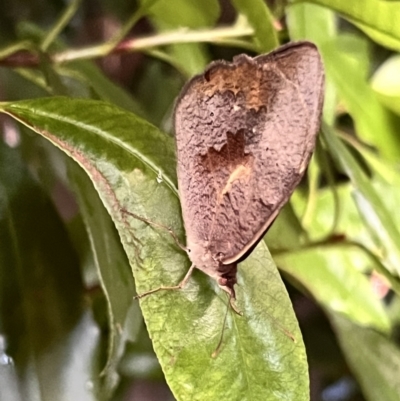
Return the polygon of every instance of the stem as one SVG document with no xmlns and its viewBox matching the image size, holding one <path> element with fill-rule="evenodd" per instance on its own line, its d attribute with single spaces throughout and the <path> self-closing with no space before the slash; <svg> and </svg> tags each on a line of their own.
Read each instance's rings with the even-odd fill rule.
<svg viewBox="0 0 400 401">
<path fill-rule="evenodd" d="M 70 21 L 75 14 L 79 7 L 82 0 L 73 0 L 70 5 L 66 8 L 64 12 L 54 26 L 50 30 L 42 42 L 40 48 L 44 53 L 48 48 L 53 42 L 59 34 Z"/>
<path fill-rule="evenodd" d="M 220 45 L 241 47 L 251 51 L 255 50 L 254 46 L 243 38 L 251 36 L 254 32 L 253 29 L 247 26 L 240 26 L 236 25 L 228 27 L 205 30 L 191 31 L 187 29 L 181 29 L 165 33 L 148 36 L 140 38 L 130 39 L 115 44 L 115 41 L 141 16 L 141 12 L 137 12 L 128 22 L 122 30 L 111 41 L 93 46 L 79 49 L 71 49 L 52 54 L 50 57 L 54 64 L 58 64 L 85 59 L 91 59 L 103 57 L 109 54 L 117 54 L 140 51 L 144 51 L 150 53 L 160 46 L 183 43 L 198 43 L 202 42 L 220 44 Z M 32 68 L 39 66 L 39 58 L 32 47 L 30 42 L 25 41 L 16 45 L 10 46 L 0 50 L 0 66 Z M 60 21 L 52 31 L 52 35 L 50 35 L 42 42 L 42 48 L 47 48 L 62 25 Z M 62 20 L 64 22 L 66 18 L 64 14 Z M 159 51 L 156 55 L 160 56 Z"/>
<path fill-rule="evenodd" d="M 103 50 L 107 53 L 111 52 L 123 39 L 129 32 L 134 25 L 135 25 L 137 21 L 145 15 L 145 9 L 141 8 L 132 15 L 131 17 L 113 37 L 105 44 L 105 49 Z"/>
<path fill-rule="evenodd" d="M 311 161 L 308 169 L 309 187 L 309 195 L 307 201 L 305 210 L 302 217 L 302 225 L 307 229 L 311 225 L 315 212 L 316 205 L 318 193 L 319 177 L 320 175 L 318 166 L 314 157 Z"/>
<path fill-rule="evenodd" d="M 217 43 L 231 38 L 237 40 L 238 37 L 253 35 L 253 29 L 248 27 L 229 27 L 200 31 L 190 31 L 186 29 L 180 29 L 176 31 L 139 38 L 131 39 L 121 42 L 113 48 L 113 53 L 120 53 L 131 52 L 150 49 L 155 47 L 168 45 L 170 44 L 208 42 Z M 53 55 L 52 58 L 55 63 L 59 63 L 68 62 L 80 59 L 87 59 L 105 56 L 110 52 L 110 44 L 106 43 L 100 45 L 79 49 L 66 51 Z"/>
</svg>

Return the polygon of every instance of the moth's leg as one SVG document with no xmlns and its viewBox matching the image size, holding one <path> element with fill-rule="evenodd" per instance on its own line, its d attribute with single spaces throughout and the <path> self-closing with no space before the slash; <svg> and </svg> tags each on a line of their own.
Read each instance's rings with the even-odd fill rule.
<svg viewBox="0 0 400 401">
<path fill-rule="evenodd" d="M 186 284 L 194 270 L 195 266 L 196 265 L 192 264 L 182 281 L 178 284 L 174 286 L 161 286 L 157 288 L 153 289 L 137 295 L 133 298 L 137 299 L 140 299 L 151 294 L 164 290 L 179 290 L 183 288 Z"/>
<path fill-rule="evenodd" d="M 212 358 L 216 358 L 218 355 L 220 351 L 223 341 L 224 332 L 226 327 L 226 323 L 228 314 L 230 308 L 236 313 L 241 316 L 243 316 L 243 313 L 239 311 L 234 303 L 234 299 L 233 292 L 232 292 L 228 294 L 229 296 L 229 301 L 227 305 L 227 307 L 224 318 L 220 337 L 219 341 L 216 347 L 211 356 Z"/>
<path fill-rule="evenodd" d="M 123 219 L 122 219 L 125 225 L 127 230 L 130 234 L 132 240 L 132 244 L 134 248 L 134 252 L 136 261 L 138 266 L 140 267 L 140 266 L 143 261 L 143 260 L 140 255 L 140 249 L 139 245 L 143 245 L 139 238 L 136 237 L 129 224 L 126 218 L 123 214 Z"/>
<path fill-rule="evenodd" d="M 131 212 L 127 211 L 128 210 L 121 208 L 123 209 L 120 209 L 122 213 L 132 217 L 141 221 L 147 224 L 164 229 L 165 230 L 171 235 L 178 247 L 182 249 L 183 251 L 187 252 L 187 248 L 183 245 L 180 242 L 176 235 L 172 230 L 172 229 L 159 223 L 154 222 L 148 219 Z"/>
</svg>

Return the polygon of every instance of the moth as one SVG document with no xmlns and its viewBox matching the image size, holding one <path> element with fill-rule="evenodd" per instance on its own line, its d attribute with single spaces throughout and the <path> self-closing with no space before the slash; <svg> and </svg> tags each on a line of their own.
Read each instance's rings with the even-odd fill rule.
<svg viewBox="0 0 400 401">
<path fill-rule="evenodd" d="M 211 63 L 204 73 L 192 78 L 182 90 L 175 107 L 174 118 L 177 152 L 177 170 L 179 191 L 186 234 L 188 255 L 194 266 L 211 277 L 234 299 L 237 268 L 237 264 L 245 259 L 262 238 L 303 177 L 314 149 L 320 125 L 324 88 L 324 69 L 317 47 L 310 42 L 302 41 L 287 44 L 268 54 L 252 58 L 244 54 L 235 57 L 232 63 L 221 61 Z"/>
<path fill-rule="evenodd" d="M 214 279 L 229 295 L 231 301 L 235 299 L 237 265 L 247 257 L 262 238 L 303 177 L 313 152 L 319 128 L 323 102 L 324 82 L 324 69 L 317 47 L 308 41 L 288 43 L 267 54 L 252 58 L 244 54 L 234 57 L 233 62 L 219 61 L 211 63 L 203 73 L 192 78 L 184 87 L 175 105 L 174 120 L 177 154 L 177 166 L 178 186 L 186 235 L 186 249 L 192 265 L 182 282 L 172 287 L 161 287 L 139 295 L 141 297 L 160 290 L 182 288 L 195 267 Z"/>
</svg>

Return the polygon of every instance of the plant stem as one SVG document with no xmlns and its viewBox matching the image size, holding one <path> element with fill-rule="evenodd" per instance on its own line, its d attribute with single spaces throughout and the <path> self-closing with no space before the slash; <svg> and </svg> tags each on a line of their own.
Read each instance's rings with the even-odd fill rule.
<svg viewBox="0 0 400 401">
<path fill-rule="evenodd" d="M 178 29 L 180 30 L 145 37 L 126 40 L 119 43 L 111 52 L 114 53 L 123 53 L 150 49 L 155 47 L 168 45 L 170 44 L 207 42 L 218 43 L 220 40 L 225 42 L 232 37 L 236 42 L 238 37 L 249 36 L 253 35 L 253 29 L 248 27 L 230 27 L 199 31 L 190 31 L 186 29 Z M 53 55 L 52 60 L 56 63 L 60 63 L 72 61 L 80 59 L 88 59 L 102 57 L 106 55 L 110 52 L 110 45 L 106 43 L 100 45 L 79 49 L 73 49 L 61 52 Z"/>
</svg>

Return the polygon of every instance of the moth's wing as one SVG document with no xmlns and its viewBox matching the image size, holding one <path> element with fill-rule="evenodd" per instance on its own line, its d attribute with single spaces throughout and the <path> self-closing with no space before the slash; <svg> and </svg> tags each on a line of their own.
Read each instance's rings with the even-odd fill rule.
<svg viewBox="0 0 400 401">
<path fill-rule="evenodd" d="M 228 264 L 239 260 L 261 237 L 288 199 L 303 175 L 314 148 L 321 114 L 324 76 L 322 63 L 317 49 L 312 43 L 299 42 L 284 46 L 269 54 L 252 59 L 243 55 L 236 58 L 233 63 L 214 63 L 204 74 L 193 79 L 187 86 L 177 104 L 175 114 L 175 122 L 178 156 L 178 175 L 182 206 L 188 242 L 203 242 L 214 257 Z"/>
<path fill-rule="evenodd" d="M 321 58 L 317 48 L 313 43 L 303 41 L 299 42 L 290 43 L 266 55 L 262 55 L 255 58 L 256 62 L 262 65 L 275 65 L 275 68 L 293 84 L 297 86 L 300 97 L 305 104 L 305 108 L 309 114 L 309 124 L 305 137 L 309 138 L 313 151 L 316 137 L 319 129 L 322 111 L 324 91 L 324 83 L 325 79 L 324 70 Z"/>
<path fill-rule="evenodd" d="M 324 90 L 324 71 L 320 55 L 315 45 L 308 42 L 298 42 L 284 46 L 269 54 L 256 57 L 255 62 L 263 68 L 264 73 L 261 79 L 261 92 L 267 106 L 265 122 L 257 125 L 262 132 L 260 141 L 256 144 L 246 141 L 248 151 L 255 156 L 253 175 L 248 182 L 248 192 L 252 194 L 242 201 L 242 207 L 246 212 L 241 212 L 238 221 L 236 236 L 229 241 L 234 247 L 224 243 L 223 247 L 230 246 L 231 251 L 224 259 L 224 263 L 231 263 L 241 258 L 263 235 L 298 185 L 305 172 L 314 149 L 317 135 L 320 127 Z M 224 224 L 224 214 L 220 213 L 219 226 Z M 221 243 L 222 238 L 218 239 L 213 236 L 212 242 Z M 243 193 L 243 189 L 236 188 L 236 193 Z M 230 211 L 227 221 L 231 219 L 233 215 Z M 242 247 L 235 245 L 240 241 Z M 226 208 L 226 202 L 220 209 Z"/>
</svg>

